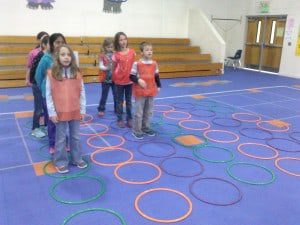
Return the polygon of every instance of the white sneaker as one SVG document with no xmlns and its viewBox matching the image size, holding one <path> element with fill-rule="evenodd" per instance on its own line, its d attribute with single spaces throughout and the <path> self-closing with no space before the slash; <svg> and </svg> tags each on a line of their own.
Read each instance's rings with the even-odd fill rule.
<svg viewBox="0 0 300 225">
<path fill-rule="evenodd" d="M 31 135 L 37 138 L 42 138 L 46 136 L 46 134 L 45 133 L 40 130 L 42 129 L 36 128 L 31 132 Z"/>
</svg>

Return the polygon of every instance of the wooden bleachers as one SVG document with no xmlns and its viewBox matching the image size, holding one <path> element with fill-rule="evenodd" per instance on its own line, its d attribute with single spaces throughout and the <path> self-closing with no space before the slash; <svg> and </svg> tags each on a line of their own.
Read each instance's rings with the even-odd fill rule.
<svg viewBox="0 0 300 225">
<path fill-rule="evenodd" d="M 143 41 L 148 41 L 153 44 L 154 58 L 159 64 L 161 78 L 184 77 L 207 75 L 214 75 L 221 74 L 222 64 L 220 63 L 211 63 L 211 54 L 201 54 L 200 46 L 190 46 L 190 42 L 189 39 L 183 38 L 129 38 L 130 47 L 135 49 L 137 53 L 137 60 L 140 56 L 139 52 L 139 43 Z M 0 36 L 0 88 L 7 87 L 17 87 L 25 85 L 25 79 L 27 56 L 28 52 L 35 46 L 35 37 L 27 36 Z M 79 55 L 80 67 L 84 76 L 84 82 L 98 82 L 98 56 L 101 44 L 105 37 L 67 37 L 67 41 L 75 51 L 78 51 Z"/>
</svg>

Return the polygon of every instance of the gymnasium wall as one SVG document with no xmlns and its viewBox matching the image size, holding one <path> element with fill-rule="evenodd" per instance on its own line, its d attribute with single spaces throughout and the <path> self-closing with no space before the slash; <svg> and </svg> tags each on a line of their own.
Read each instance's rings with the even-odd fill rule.
<svg viewBox="0 0 300 225">
<path fill-rule="evenodd" d="M 56 0 L 53 4 L 53 10 L 45 10 L 39 9 L 35 10 L 26 8 L 27 0 L 9 0 L 0 6 L 0 35 L 34 35 L 43 29 L 50 33 L 55 32 L 60 32 L 69 36 L 111 36 L 119 31 L 123 31 L 130 36 L 147 37 L 187 37 L 187 33 L 188 11 L 186 2 L 182 0 L 129 0 L 121 6 L 122 10 L 121 14 L 104 13 L 102 10 L 104 0 Z"/>
</svg>

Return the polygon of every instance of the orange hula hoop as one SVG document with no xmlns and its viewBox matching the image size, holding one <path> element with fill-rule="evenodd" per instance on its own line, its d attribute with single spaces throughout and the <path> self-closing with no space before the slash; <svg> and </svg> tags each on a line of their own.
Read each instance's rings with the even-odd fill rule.
<svg viewBox="0 0 300 225">
<path fill-rule="evenodd" d="M 146 184 L 152 183 L 156 181 L 161 177 L 162 173 L 160 168 L 156 165 L 152 163 L 144 161 L 129 161 L 124 163 L 123 163 L 117 166 L 114 171 L 114 174 L 117 179 L 125 183 L 129 184 L 133 184 L 137 185 Z M 118 175 L 118 170 L 122 167 L 129 164 L 135 164 L 135 163 L 139 164 L 143 164 L 150 165 L 150 166 L 155 168 L 158 172 L 158 175 L 152 179 L 151 180 L 143 181 L 129 181 L 122 178 Z"/>
<path fill-rule="evenodd" d="M 225 130 L 207 130 L 203 133 L 204 137 L 205 137 L 209 140 L 219 143 L 232 143 L 236 142 L 240 139 L 238 135 L 232 132 Z M 230 134 L 236 137 L 235 138 L 235 139 L 227 141 L 225 140 L 226 141 L 222 140 L 219 140 L 208 137 L 208 135 L 206 135 L 210 132 L 218 132 Z"/>
<path fill-rule="evenodd" d="M 239 145 L 238 144 L 237 150 L 242 154 L 251 158 L 266 160 L 269 160 L 274 159 L 278 157 L 279 153 L 276 149 L 270 146 L 258 143 L 244 143 Z M 257 156 L 250 154 L 247 153 L 242 150 L 241 147 L 245 145 L 251 145 L 262 146 L 272 150 L 274 153 L 275 151 L 275 155 L 271 157 L 263 157 Z"/>
<path fill-rule="evenodd" d="M 103 150 L 107 149 L 111 149 L 120 147 L 121 146 L 125 143 L 125 139 L 121 136 L 113 134 L 109 134 L 105 133 L 106 134 L 101 134 L 93 136 L 90 136 L 87 140 L 87 145 L 91 147 Z M 99 137 L 103 137 L 104 136 L 110 136 L 119 138 L 122 141 L 119 144 L 111 146 L 103 147 L 97 146 L 90 143 L 92 139 Z"/>
<path fill-rule="evenodd" d="M 285 173 L 291 176 L 293 176 L 300 177 L 300 174 L 294 173 L 287 170 L 283 168 L 279 165 L 279 161 L 284 160 L 295 160 L 300 161 L 300 158 L 290 157 L 281 157 L 283 158 L 278 158 L 275 160 L 275 164 L 276 168 Z"/>
<path fill-rule="evenodd" d="M 116 148 L 104 149 L 100 149 L 93 152 L 90 156 L 91 161 L 97 165 L 104 166 L 117 166 L 123 163 L 125 163 L 131 161 L 133 158 L 133 153 L 130 151 L 126 149 L 122 148 L 118 148 L 120 147 Z M 117 163 L 102 163 L 98 161 L 97 161 L 94 159 L 95 155 L 99 153 L 105 152 L 107 151 L 121 151 L 129 153 L 130 156 L 129 159 L 123 162 Z"/>
<path fill-rule="evenodd" d="M 136 197 L 134 205 L 135 205 L 135 209 L 137 210 L 140 215 L 149 220 L 152 221 L 160 223 L 172 223 L 181 221 L 185 219 L 191 214 L 192 210 L 192 203 L 190 199 L 187 196 L 180 192 L 176 190 L 167 188 L 152 188 L 154 189 L 149 189 L 141 193 Z M 188 204 L 189 208 L 187 212 L 182 216 L 178 218 L 174 219 L 165 220 L 161 219 L 157 219 L 149 216 L 142 212 L 142 210 L 140 209 L 138 204 L 142 196 L 143 196 L 146 194 L 155 191 L 166 191 L 175 193 L 179 195 L 185 199 Z"/>
</svg>

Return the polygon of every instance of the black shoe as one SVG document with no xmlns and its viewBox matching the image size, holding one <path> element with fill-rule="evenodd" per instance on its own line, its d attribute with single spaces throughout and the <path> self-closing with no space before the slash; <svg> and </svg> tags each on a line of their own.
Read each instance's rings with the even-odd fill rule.
<svg viewBox="0 0 300 225">
<path fill-rule="evenodd" d="M 150 129 L 142 132 L 145 132 L 143 133 L 149 136 L 155 136 L 156 135 L 155 131 L 154 131 Z"/>
<path fill-rule="evenodd" d="M 143 134 L 134 133 L 134 131 L 132 134 L 135 138 L 140 140 L 144 138 L 143 135 Z"/>
</svg>

